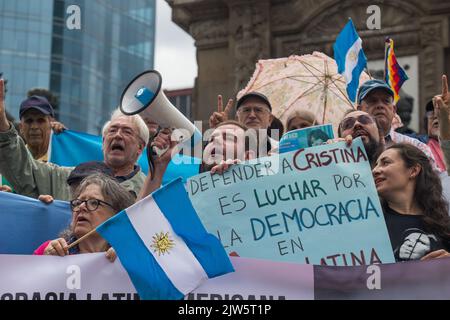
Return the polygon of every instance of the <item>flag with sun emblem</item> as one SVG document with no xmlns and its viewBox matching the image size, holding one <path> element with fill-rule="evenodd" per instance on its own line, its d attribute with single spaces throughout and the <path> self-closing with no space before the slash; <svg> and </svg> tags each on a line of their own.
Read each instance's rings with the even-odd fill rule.
<svg viewBox="0 0 450 320">
<path fill-rule="evenodd" d="M 356 98 L 356 95 L 359 85 L 360 76 L 367 64 L 367 60 L 362 47 L 362 42 L 351 19 L 350 19 L 344 28 L 339 34 L 333 47 L 334 49 L 334 55 L 338 68 L 338 72 L 344 75 L 347 86 L 347 93 L 350 100 L 354 102 Z"/>
<path fill-rule="evenodd" d="M 205 280 L 234 271 L 231 263 L 220 241 L 214 236 L 208 233 L 200 221 L 192 205 L 180 177 L 139 202 L 115 215 L 97 228 L 97 232 L 108 241 L 115 250 L 122 264 L 127 271 L 141 299 L 181 299 L 200 285 Z"/>
</svg>

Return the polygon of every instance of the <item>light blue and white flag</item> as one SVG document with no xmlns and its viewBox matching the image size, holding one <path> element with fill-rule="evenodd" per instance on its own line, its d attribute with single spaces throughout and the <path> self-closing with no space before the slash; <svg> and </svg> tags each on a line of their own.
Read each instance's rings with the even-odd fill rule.
<svg viewBox="0 0 450 320">
<path fill-rule="evenodd" d="M 220 241 L 214 236 L 208 233 L 200 221 L 190 201 L 181 179 L 178 178 L 149 196 L 111 218 L 97 228 L 97 232 L 108 241 L 115 250 L 122 264 L 127 271 L 141 299 L 181 299 L 200 285 L 205 280 L 234 271 L 231 263 Z"/>
<path fill-rule="evenodd" d="M 359 79 L 361 74 L 366 67 L 367 63 L 366 57 L 362 48 L 362 41 L 357 32 L 351 18 L 344 28 L 338 36 L 334 45 L 334 57 L 338 66 L 338 72 L 343 75 L 346 80 L 347 88 L 347 94 L 352 102 L 356 101 L 356 96 L 359 85 Z"/>
<path fill-rule="evenodd" d="M 59 233 L 68 227 L 70 223 L 72 215 L 69 203 L 68 202 L 56 200 L 50 204 L 45 204 L 41 201 L 31 198 L 7 192 L 0 192 L 0 254 L 31 254 L 44 242 L 50 239 L 58 238 Z"/>
<path fill-rule="evenodd" d="M 61 166 L 77 166 L 78 164 L 90 161 L 103 161 L 102 142 L 102 137 L 71 130 L 66 130 L 59 134 L 52 134 L 51 141 L 51 146 L 49 156 L 49 162 L 57 164 Z M 169 163 L 168 167 L 163 177 L 163 185 L 181 176 L 185 183 L 188 178 L 199 173 L 199 167 L 202 159 L 176 154 Z M 147 151 L 145 148 L 137 163 L 141 168 L 142 172 L 148 175 L 148 168 Z"/>
</svg>

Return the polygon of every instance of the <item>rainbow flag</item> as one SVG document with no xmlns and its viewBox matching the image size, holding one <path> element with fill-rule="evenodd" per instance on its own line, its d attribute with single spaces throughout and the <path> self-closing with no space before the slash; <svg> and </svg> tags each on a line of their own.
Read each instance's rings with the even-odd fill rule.
<svg viewBox="0 0 450 320">
<path fill-rule="evenodd" d="M 399 95 L 400 89 L 405 81 L 408 80 L 408 77 L 397 61 L 394 51 L 394 41 L 389 38 L 386 39 L 385 62 L 385 81 L 391 88 L 394 92 L 394 103 L 397 103 L 400 97 Z"/>
</svg>

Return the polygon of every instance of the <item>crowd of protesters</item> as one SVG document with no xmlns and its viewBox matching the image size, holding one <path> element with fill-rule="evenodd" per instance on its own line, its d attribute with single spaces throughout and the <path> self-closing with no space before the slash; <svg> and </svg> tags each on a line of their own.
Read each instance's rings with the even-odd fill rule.
<svg viewBox="0 0 450 320">
<path fill-rule="evenodd" d="M 0 190 L 39 199 L 50 204 L 54 199 L 70 201 L 72 212 L 71 225 L 56 239 L 50 239 L 37 248 L 34 253 L 40 255 L 61 255 L 105 251 L 112 261 L 115 257 L 114 251 L 105 240 L 95 233 L 82 242 L 78 241 L 110 217 L 150 194 L 161 186 L 163 176 L 177 147 L 177 142 L 171 140 L 172 130 L 158 127 L 155 119 L 142 119 L 139 115 L 127 116 L 116 110 L 102 129 L 104 161 L 83 163 L 75 167 L 64 167 L 49 163 L 47 153 L 51 131 L 60 132 L 65 129 L 64 125 L 55 121 L 53 107 L 48 98 L 38 94 L 27 97 L 20 106 L 18 130 L 8 118 L 4 101 L 4 82 L 0 79 L 0 174 L 9 182 L 9 186 L 2 185 Z M 396 114 L 393 90 L 381 80 L 369 80 L 360 86 L 357 97 L 357 108 L 349 111 L 343 116 L 337 129 L 339 139 L 330 140 L 323 133 L 311 132 L 308 140 L 310 147 L 344 140 L 349 146 L 355 138 L 361 138 L 371 166 L 375 185 L 382 205 L 393 252 L 397 261 L 423 260 L 450 256 L 450 95 L 446 76 L 442 76 L 442 92 L 427 105 L 427 135 L 403 135 L 394 130 L 393 124 Z M 209 118 L 210 129 L 203 151 L 199 173 L 221 174 L 231 166 L 249 160 L 275 155 L 278 151 L 278 141 L 283 132 L 312 127 L 321 124 L 314 113 L 304 110 L 291 112 L 284 124 L 272 114 L 272 105 L 266 96 L 257 92 L 250 92 L 239 98 L 235 106 L 230 98 L 224 109 L 221 95 L 219 96 L 217 110 Z M 147 145 L 152 170 L 146 177 L 136 162 Z M 159 156 L 152 152 L 153 148 L 168 150 Z"/>
</svg>

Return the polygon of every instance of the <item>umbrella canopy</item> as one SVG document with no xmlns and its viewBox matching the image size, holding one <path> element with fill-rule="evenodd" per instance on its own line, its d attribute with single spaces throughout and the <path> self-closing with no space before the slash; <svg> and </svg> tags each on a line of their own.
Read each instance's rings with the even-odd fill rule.
<svg viewBox="0 0 450 320">
<path fill-rule="evenodd" d="M 313 54 L 300 56 L 291 56 L 287 58 L 261 60 L 257 63 L 255 72 L 245 89 L 241 90 L 238 94 L 238 99 L 246 93 L 254 91 L 265 94 L 269 99 L 273 109 L 272 113 L 285 124 L 290 114 L 296 110 L 307 110 L 315 114 L 316 118 L 324 124 L 331 123 L 336 133 L 340 121 L 347 110 L 356 108 L 349 99 L 346 92 L 346 82 L 344 77 L 338 73 L 335 60 L 320 52 L 314 52 Z M 367 74 L 363 73 L 360 78 L 360 84 L 370 79 Z"/>
</svg>

